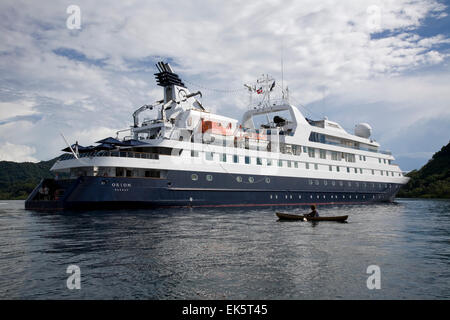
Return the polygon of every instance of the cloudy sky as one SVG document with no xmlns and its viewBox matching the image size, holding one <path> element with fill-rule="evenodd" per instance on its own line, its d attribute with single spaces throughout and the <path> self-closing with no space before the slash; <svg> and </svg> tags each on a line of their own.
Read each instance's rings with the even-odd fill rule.
<svg viewBox="0 0 450 320">
<path fill-rule="evenodd" d="M 281 56 L 284 64 L 284 84 L 289 86 L 291 101 L 306 116 L 316 119 L 326 116 L 351 131 L 358 122 L 368 122 L 373 128 L 373 136 L 385 150 L 392 150 L 403 171 L 418 168 L 425 163 L 433 153 L 449 142 L 450 134 L 450 28 L 449 7 L 443 1 L 387 0 L 320 1 L 314 0 L 200 1 L 38 1 L 2 0 L 0 4 L 0 160 L 31 161 L 47 160 L 56 156 L 65 145 L 60 131 L 72 142 L 88 145 L 132 124 L 132 112 L 141 105 L 160 99 L 162 91 L 154 82 L 155 62 L 161 59 L 168 61 L 192 91 L 202 90 L 202 103 L 213 111 L 239 119 L 247 107 L 248 98 L 243 85 L 266 73 L 281 80 Z M 66 11 L 71 4 L 80 7 L 80 29 L 74 29 L 73 11 Z"/>
</svg>

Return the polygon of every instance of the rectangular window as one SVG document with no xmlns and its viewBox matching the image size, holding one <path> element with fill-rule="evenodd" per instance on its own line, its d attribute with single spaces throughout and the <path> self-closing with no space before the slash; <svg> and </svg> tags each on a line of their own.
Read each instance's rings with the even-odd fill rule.
<svg viewBox="0 0 450 320">
<path fill-rule="evenodd" d="M 341 167 L 337 166 L 336 167 L 337 172 L 340 172 L 340 168 Z"/>
<path fill-rule="evenodd" d="M 324 150 L 320 149 L 320 158 L 322 159 L 326 159 L 326 150 Z"/>
<path fill-rule="evenodd" d="M 366 156 L 363 156 L 363 160 L 366 161 Z"/>
<path fill-rule="evenodd" d="M 294 163 L 294 167 L 297 168 L 298 168 L 298 163 L 296 160 Z"/>
<path fill-rule="evenodd" d="M 301 146 L 296 145 L 292 145 L 292 151 L 294 155 L 301 155 Z"/>
<path fill-rule="evenodd" d="M 329 167 L 329 171 L 332 171 L 332 166 L 330 165 Z"/>
<path fill-rule="evenodd" d="M 205 155 L 206 160 L 210 160 L 209 161 L 213 160 L 214 154 L 213 152 L 206 152 Z"/>
<path fill-rule="evenodd" d="M 272 160 L 271 159 L 267 159 L 267 166 L 271 166 L 272 164 Z"/>
<path fill-rule="evenodd" d="M 315 170 L 318 170 L 318 164 L 314 164 Z"/>
<path fill-rule="evenodd" d="M 306 153 L 307 153 L 307 147 L 305 146 L 303 146 L 303 152 Z"/>
<path fill-rule="evenodd" d="M 339 160 L 338 156 L 338 152 L 333 151 L 332 150 L 331 155 L 332 160 L 337 160 L 335 161 Z"/>
<path fill-rule="evenodd" d="M 195 150 L 191 150 L 191 157 L 199 157 L 199 152 Z"/>
<path fill-rule="evenodd" d="M 235 163 L 239 163 L 239 156 L 237 155 L 233 155 L 233 162 Z"/>
<path fill-rule="evenodd" d="M 278 160 L 278 166 L 281 167 L 283 166 L 283 161 L 282 160 Z"/>
<path fill-rule="evenodd" d="M 262 165 L 262 159 L 258 157 L 256 159 L 257 165 Z"/>
<path fill-rule="evenodd" d="M 146 170 L 145 173 L 145 177 L 158 178 L 160 178 L 161 174 L 159 170 Z"/>
<path fill-rule="evenodd" d="M 315 156 L 315 150 L 316 149 L 312 148 L 309 147 L 308 149 L 308 153 L 309 157 L 314 158 Z"/>
<path fill-rule="evenodd" d="M 363 170 L 364 169 L 360 168 L 360 174 L 363 174 Z"/>
<path fill-rule="evenodd" d="M 291 161 L 287 161 L 287 165 L 290 169 L 291 165 Z"/>
<path fill-rule="evenodd" d="M 223 162 L 227 162 L 227 155 L 225 154 L 221 154 L 221 161 Z"/>
<path fill-rule="evenodd" d="M 309 163 L 305 163 L 306 170 L 307 169 L 309 169 Z"/>
<path fill-rule="evenodd" d="M 344 153 L 343 156 L 344 154 L 345 161 L 350 162 L 355 162 L 355 156 L 354 154 Z"/>
<path fill-rule="evenodd" d="M 380 164 L 381 162 L 381 158 L 378 158 L 379 162 Z"/>
<path fill-rule="evenodd" d="M 357 168 L 354 168 L 354 172 L 357 173 L 358 173 Z"/>
<path fill-rule="evenodd" d="M 351 168 L 347 167 L 347 173 L 350 173 L 350 169 Z"/>
<path fill-rule="evenodd" d="M 374 175 L 374 170 L 370 170 L 372 171 L 372 175 Z"/>
<path fill-rule="evenodd" d="M 249 156 L 245 156 L 245 164 L 250 164 L 251 163 L 250 158 Z"/>
<path fill-rule="evenodd" d="M 380 171 L 381 175 L 383 175 L 383 171 Z"/>
</svg>

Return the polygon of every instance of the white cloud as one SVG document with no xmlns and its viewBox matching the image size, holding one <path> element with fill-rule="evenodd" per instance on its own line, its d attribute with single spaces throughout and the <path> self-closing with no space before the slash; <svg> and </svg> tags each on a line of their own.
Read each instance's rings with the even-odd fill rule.
<svg viewBox="0 0 450 320">
<path fill-rule="evenodd" d="M 0 145 L 0 161 L 7 161 L 30 162 L 37 162 L 38 160 L 32 156 L 36 151 L 34 147 L 23 145 L 18 145 L 7 142 L 5 142 Z"/>
<path fill-rule="evenodd" d="M 33 108 L 35 105 L 34 101 L 20 100 L 19 101 L 9 102 L 0 102 L 0 120 L 2 120 L 10 118 L 17 116 L 22 116 L 35 114 L 37 113 Z"/>
<path fill-rule="evenodd" d="M 398 127 L 403 128 L 421 117 L 439 114 L 448 97 L 444 94 L 443 102 L 427 111 L 407 104 L 416 101 L 405 91 L 411 91 L 420 96 L 420 79 L 401 78 L 403 74 L 429 66 L 444 64 L 449 55 L 438 47 L 450 43 L 446 35 L 420 36 L 414 31 L 428 18 L 442 19 L 446 6 L 437 1 L 385 0 L 355 1 L 234 1 L 131 1 L 127 2 L 79 1 L 82 17 L 80 30 L 68 30 L 65 23 L 67 3 L 16 1 L 2 1 L 0 7 L 0 119 L 23 115 L 40 114 L 41 119 L 15 122 L 16 143 L 36 146 L 36 156 L 43 159 L 54 156 L 60 146 L 59 131 L 67 132 L 71 139 L 90 145 L 89 136 L 95 128 L 123 129 L 132 123 L 131 113 L 141 105 L 160 99 L 162 90 L 154 85 L 152 60 L 158 56 L 173 59 L 177 73 L 193 84 L 192 90 L 202 90 L 204 106 L 225 115 L 239 117 L 249 101 L 244 91 L 227 95 L 219 90 L 243 88 L 242 84 L 252 81 L 262 73 L 269 73 L 279 78 L 281 50 L 284 58 L 284 78 L 294 96 L 303 104 L 315 102 L 330 94 L 341 97 L 344 92 L 349 96 L 349 102 L 375 99 L 381 92 L 386 101 L 402 99 L 398 107 L 408 113 L 406 119 L 398 118 Z M 379 32 L 385 36 L 375 35 L 367 23 L 374 17 L 367 11 L 371 5 L 380 8 Z M 428 98 L 444 91 L 443 82 L 438 79 L 422 93 Z M 0 127 L 0 143 L 10 139 L 3 123 Z M 352 89 L 360 84 L 364 97 Z M 98 134 L 107 134 L 107 130 L 99 129 Z M 69 55 L 62 57 L 60 49 Z"/>
</svg>

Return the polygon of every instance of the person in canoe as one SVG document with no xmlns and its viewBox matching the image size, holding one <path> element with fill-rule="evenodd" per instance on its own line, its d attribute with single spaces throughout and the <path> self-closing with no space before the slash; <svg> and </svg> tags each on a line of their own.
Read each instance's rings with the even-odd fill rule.
<svg viewBox="0 0 450 320">
<path fill-rule="evenodd" d="M 304 216 L 308 217 L 319 217 L 319 215 L 316 209 L 316 206 L 315 205 L 311 205 L 310 207 L 312 211 Z"/>
</svg>

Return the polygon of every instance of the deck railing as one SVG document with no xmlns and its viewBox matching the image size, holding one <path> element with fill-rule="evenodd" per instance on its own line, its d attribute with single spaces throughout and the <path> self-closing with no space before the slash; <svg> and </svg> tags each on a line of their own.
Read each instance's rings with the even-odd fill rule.
<svg viewBox="0 0 450 320">
<path fill-rule="evenodd" d="M 159 154 L 151 153 L 134 152 L 126 151 L 94 151 L 92 152 L 80 153 L 78 158 L 109 157 L 123 157 L 132 158 L 151 159 L 155 159 L 155 160 L 159 159 Z M 61 161 L 75 159 L 74 154 L 64 154 L 58 159 Z"/>
</svg>

